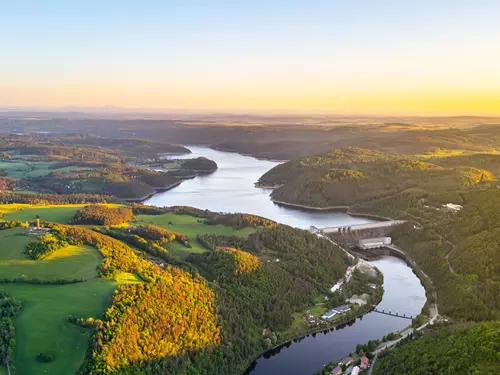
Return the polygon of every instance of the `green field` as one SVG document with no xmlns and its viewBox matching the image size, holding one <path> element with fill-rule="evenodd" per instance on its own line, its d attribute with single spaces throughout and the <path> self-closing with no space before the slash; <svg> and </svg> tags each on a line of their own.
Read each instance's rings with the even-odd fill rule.
<svg viewBox="0 0 500 375">
<path fill-rule="evenodd" d="M 7 170 L 7 175 L 10 177 L 20 178 L 24 176 L 27 172 L 31 171 L 31 170 L 30 166 L 24 163 L 20 162 L 11 162 L 1 161 L 0 164 L 0 169 L 4 169 Z"/>
<path fill-rule="evenodd" d="M 6 169 L 8 173 L 8 177 L 21 178 L 33 178 L 43 176 L 56 171 L 69 171 L 79 169 L 74 166 L 63 167 L 63 168 L 52 169 L 49 167 L 57 162 L 52 161 L 46 162 L 29 161 L 29 156 L 25 156 L 21 158 L 19 157 L 12 161 L 0 161 L 0 169 Z"/>
<path fill-rule="evenodd" d="M 199 253 L 207 250 L 196 240 L 197 234 L 208 234 L 233 235 L 245 237 L 254 232 L 255 228 L 246 228 L 239 230 L 223 225 L 207 225 L 197 220 L 204 220 L 193 216 L 170 213 L 160 215 L 138 215 L 136 224 L 141 225 L 151 224 L 161 227 L 170 231 L 179 232 L 189 237 L 192 248 L 188 248 L 176 242 L 169 243 L 167 247 L 171 255 L 180 257 L 184 257 L 189 253 Z M 172 225 L 167 224 L 171 221 Z"/>
<path fill-rule="evenodd" d="M 36 241 L 36 237 L 24 235 L 24 228 L 14 228 L 0 231 L 0 277 L 17 278 L 23 275 L 27 278 L 52 279 L 65 279 L 84 278 L 89 281 L 66 285 L 42 285 L 18 283 L 0 284 L 0 291 L 4 291 L 23 303 L 23 312 L 15 319 L 16 333 L 15 362 L 19 375 L 56 374 L 73 374 L 83 360 L 87 347 L 90 331 L 67 323 L 68 314 L 79 316 L 99 318 L 110 304 L 112 294 L 118 283 L 137 282 L 137 278 L 129 274 L 123 274 L 118 278 L 119 282 L 108 280 L 96 280 L 96 269 L 102 258 L 96 249 L 88 246 L 70 246 L 60 249 L 41 260 L 28 260 L 23 252 L 27 243 Z M 54 355 L 56 359 L 50 363 L 38 363 L 35 356 L 42 352 Z"/>
<path fill-rule="evenodd" d="M 9 221 L 13 220 L 28 221 L 35 220 L 38 214 L 40 220 L 67 224 L 72 217 L 76 214 L 76 212 L 86 206 L 88 204 L 76 204 L 54 205 L 46 205 L 44 206 L 40 205 L 18 204 L 0 204 L 0 214 L 4 214 L 1 220 Z M 104 204 L 108 207 L 118 207 L 121 205 L 113 204 Z"/>
<path fill-rule="evenodd" d="M 111 304 L 111 296 L 117 285 L 114 281 L 104 281 L 92 280 L 83 283 L 53 286 L 49 285 L 1 284 L 0 289 L 23 303 L 23 311 L 15 320 L 16 334 L 15 361 L 18 375 L 31 375 L 52 374 L 57 375 L 74 374 L 84 358 L 87 348 L 90 330 L 78 327 L 67 322 L 68 314 L 85 317 L 101 317 L 105 310 Z M 48 363 L 39 363 L 35 358 L 41 352 L 54 355 L 55 361 Z"/>
<path fill-rule="evenodd" d="M 25 229 L 17 228 L 0 231 L 0 277 L 12 279 L 18 278 L 24 275 L 27 279 L 37 278 L 46 280 L 55 279 L 67 279 L 84 278 L 87 280 L 97 277 L 96 269 L 101 261 L 101 257 L 96 249 L 86 246 L 70 246 L 60 249 L 41 260 L 32 260 L 27 258 L 23 252 L 28 243 L 36 241 L 36 237 L 23 235 Z"/>
<path fill-rule="evenodd" d="M 84 358 L 91 330 L 81 328 L 67 322 L 68 315 L 100 318 L 111 302 L 111 297 L 118 284 L 138 282 L 137 278 L 130 274 L 122 274 L 115 280 L 96 280 L 97 273 L 96 269 L 102 260 L 101 256 L 95 248 L 87 246 L 69 246 L 58 250 L 41 260 L 29 260 L 23 252 L 28 243 L 36 241 L 36 236 L 26 236 L 24 228 L 13 228 L 0 231 L 0 278 L 16 279 L 23 275 L 28 279 L 36 278 L 44 280 L 85 278 L 87 281 L 75 284 L 61 285 L 42 285 L 19 283 L 0 283 L 0 291 L 4 291 L 22 302 L 23 310 L 15 319 L 16 333 L 15 362 L 18 375 L 59 374 L 74 374 Z M 52 220 L 68 214 L 68 209 L 75 211 L 84 205 L 68 207 L 23 207 L 24 211 L 15 211 L 20 205 L 12 205 L 9 215 L 16 215 L 43 211 L 49 213 Z M 48 363 L 39 363 L 35 357 L 42 352 L 55 356 L 55 361 Z M 0 369 L 0 375 L 4 375 L 6 370 Z M 8 212 L 7 207 L 1 207 Z"/>
</svg>

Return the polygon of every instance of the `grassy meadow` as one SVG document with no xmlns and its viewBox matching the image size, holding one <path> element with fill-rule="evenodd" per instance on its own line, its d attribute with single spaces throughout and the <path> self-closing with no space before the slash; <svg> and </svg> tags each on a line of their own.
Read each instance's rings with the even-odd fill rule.
<svg viewBox="0 0 500 375">
<path fill-rule="evenodd" d="M 97 274 L 96 269 L 101 261 L 101 257 L 95 249 L 88 246 L 69 246 L 58 250 L 43 259 L 37 260 L 28 259 L 23 252 L 28 243 L 36 241 L 36 237 L 23 235 L 25 229 L 17 228 L 0 231 L 0 277 L 4 278 L 13 279 L 25 276 L 26 278 L 31 279 L 36 278 L 44 280 L 85 278 L 87 280 L 95 278 Z"/>
<path fill-rule="evenodd" d="M 84 358 L 90 335 L 90 330 L 78 327 L 67 322 L 68 315 L 99 318 L 110 304 L 112 295 L 117 285 L 113 280 L 93 280 L 82 283 L 61 285 L 1 284 L 0 289 L 23 303 L 23 311 L 15 319 L 16 334 L 15 359 L 18 375 L 55 374 L 74 374 Z M 54 355 L 56 360 L 49 363 L 41 363 L 36 360 L 36 356 L 41 352 Z"/>
<path fill-rule="evenodd" d="M 55 161 L 43 162 L 29 161 L 29 157 L 27 156 L 21 158 L 16 158 L 16 160 L 10 161 L 0 161 L 0 169 L 4 169 L 7 170 L 7 176 L 15 178 L 31 178 L 43 176 L 57 171 L 70 171 L 78 168 L 71 166 L 61 168 L 53 169 L 49 168 L 56 163 Z"/>
<path fill-rule="evenodd" d="M 207 225 L 202 222 L 204 220 L 193 216 L 173 213 L 169 213 L 161 215 L 138 215 L 135 225 L 146 225 L 151 224 L 165 229 L 170 231 L 179 232 L 189 237 L 192 248 L 188 248 L 176 242 L 169 243 L 167 247 L 171 255 L 183 258 L 189 253 L 200 253 L 207 250 L 196 240 L 198 234 L 236 235 L 237 236 L 245 237 L 254 232 L 255 228 L 244 228 L 239 230 L 223 225 Z M 170 221 L 173 225 L 168 225 Z"/>
<path fill-rule="evenodd" d="M 134 275 L 124 273 L 118 276 L 116 280 L 97 280 L 97 269 L 103 258 L 94 247 L 87 246 L 69 246 L 59 249 L 42 259 L 34 260 L 28 259 L 24 253 L 26 245 L 37 240 L 36 236 L 26 236 L 24 228 L 13 228 L 0 231 L 0 278 L 15 279 L 22 277 L 49 281 L 56 279 L 71 280 L 85 278 L 85 282 L 63 285 L 44 285 L 20 283 L 0 283 L 0 289 L 23 303 L 23 310 L 15 319 L 16 335 L 15 362 L 18 375 L 59 374 L 74 374 L 84 359 L 91 331 L 66 322 L 69 315 L 100 318 L 110 304 L 112 295 L 118 284 L 139 282 Z M 0 205 L 0 212 L 4 214 L 2 220 L 33 220 L 38 214 L 42 220 L 66 223 L 83 205 L 60 205 L 34 206 L 23 204 Z M 55 360 L 49 363 L 39 363 L 35 357 L 42 352 L 54 356 Z M 0 367 L 0 375 L 4 375 L 6 371 Z"/>
</svg>

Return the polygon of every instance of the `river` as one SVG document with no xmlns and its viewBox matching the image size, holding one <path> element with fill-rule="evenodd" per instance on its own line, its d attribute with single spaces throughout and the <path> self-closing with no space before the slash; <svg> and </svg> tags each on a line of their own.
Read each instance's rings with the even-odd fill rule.
<svg viewBox="0 0 500 375">
<path fill-rule="evenodd" d="M 310 212 L 293 209 L 276 205 L 269 199 L 270 189 L 255 188 L 254 184 L 260 176 L 279 163 L 275 161 L 261 160 L 239 154 L 219 151 L 197 146 L 187 146 L 193 153 L 188 155 L 175 156 L 179 158 L 189 158 L 204 156 L 216 162 L 219 168 L 216 172 L 186 181 L 169 191 L 158 193 L 143 203 L 160 206 L 185 205 L 220 212 L 242 212 L 254 214 L 269 218 L 281 223 L 301 228 L 349 225 L 371 222 L 370 219 L 350 216 L 344 213 L 320 212 Z M 344 356 L 355 349 L 356 344 L 380 338 L 388 333 L 400 330 L 410 324 L 409 320 L 372 312 L 347 325 L 335 330 L 308 336 L 265 354 L 255 361 L 246 374 L 251 375 L 272 375 L 276 374 L 299 375 L 312 374 L 326 363 Z M 384 274 L 384 284 L 385 292 L 379 308 L 414 315 L 418 314 L 425 303 L 425 292 L 418 279 L 402 260 L 391 257 L 385 257 L 372 263 Z"/>
</svg>

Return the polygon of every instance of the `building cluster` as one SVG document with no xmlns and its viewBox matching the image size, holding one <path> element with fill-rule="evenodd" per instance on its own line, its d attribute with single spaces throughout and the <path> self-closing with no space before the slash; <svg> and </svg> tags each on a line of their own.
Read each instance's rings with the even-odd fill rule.
<svg viewBox="0 0 500 375">
<path fill-rule="evenodd" d="M 351 308 L 347 305 L 340 305 L 342 306 L 338 306 L 325 313 L 322 317 L 322 319 L 330 319 L 336 315 L 343 314 L 351 310 Z"/>
<path fill-rule="evenodd" d="M 332 375 L 339 375 L 343 374 L 347 375 L 351 374 L 352 375 L 358 375 L 362 371 L 368 369 L 369 365 L 369 360 L 364 354 L 361 359 L 358 359 L 350 357 L 346 357 L 341 360 L 336 367 L 331 370 L 330 373 Z M 359 365 L 354 365 L 357 363 Z"/>
</svg>

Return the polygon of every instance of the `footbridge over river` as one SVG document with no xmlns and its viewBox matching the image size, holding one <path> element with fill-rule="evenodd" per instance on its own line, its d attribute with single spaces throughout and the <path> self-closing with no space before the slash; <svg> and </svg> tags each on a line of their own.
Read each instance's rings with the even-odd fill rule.
<svg viewBox="0 0 500 375">
<path fill-rule="evenodd" d="M 389 228 L 402 224 L 406 222 L 405 220 L 388 220 L 386 221 L 382 221 L 371 223 L 355 225 L 329 227 L 325 228 L 318 229 L 324 234 L 350 233 L 356 232 L 376 230 L 380 229 Z"/>
<path fill-rule="evenodd" d="M 395 312 L 390 309 L 388 310 L 374 306 L 374 308 L 372 311 L 382 314 L 383 314 L 395 317 L 407 319 L 412 320 L 413 316 L 409 314 L 407 314 L 403 312 L 395 311 Z"/>
</svg>

